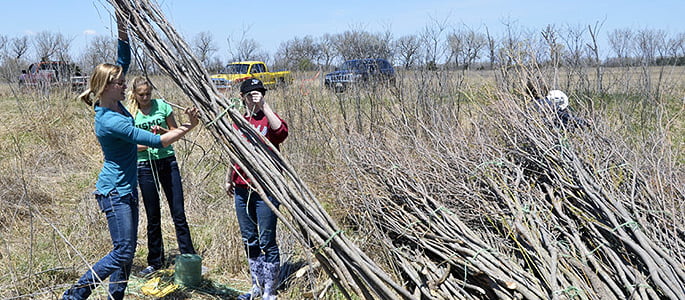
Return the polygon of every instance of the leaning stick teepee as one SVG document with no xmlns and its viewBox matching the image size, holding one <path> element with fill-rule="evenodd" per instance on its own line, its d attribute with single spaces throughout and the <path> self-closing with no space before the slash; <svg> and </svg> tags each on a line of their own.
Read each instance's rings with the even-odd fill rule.
<svg viewBox="0 0 685 300">
<path fill-rule="evenodd" d="M 130 30 L 145 48 L 156 64 L 170 76 L 199 110 L 203 121 L 231 159 L 239 164 L 254 184 L 257 192 L 264 198 L 268 193 L 278 200 L 292 214 L 292 222 L 285 218 L 269 204 L 283 222 L 312 253 L 347 298 L 352 298 L 352 292 L 367 299 L 414 299 L 408 291 L 398 284 L 347 238 L 319 203 L 313 194 L 287 161 L 264 140 L 242 117 L 238 112 L 230 108 L 230 102 L 213 87 L 207 72 L 199 61 L 195 58 L 187 44 L 167 21 L 155 2 L 147 0 L 110 0 L 117 14 L 123 17 L 129 25 Z M 233 124 L 237 125 L 239 131 L 233 130 Z"/>
</svg>

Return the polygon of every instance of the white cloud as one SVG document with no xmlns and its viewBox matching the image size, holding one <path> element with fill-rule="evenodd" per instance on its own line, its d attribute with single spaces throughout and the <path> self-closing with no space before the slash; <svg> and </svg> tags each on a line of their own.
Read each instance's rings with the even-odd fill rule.
<svg viewBox="0 0 685 300">
<path fill-rule="evenodd" d="M 86 35 L 96 35 L 97 33 L 96 31 L 91 29 L 88 29 L 83 32 Z"/>
</svg>

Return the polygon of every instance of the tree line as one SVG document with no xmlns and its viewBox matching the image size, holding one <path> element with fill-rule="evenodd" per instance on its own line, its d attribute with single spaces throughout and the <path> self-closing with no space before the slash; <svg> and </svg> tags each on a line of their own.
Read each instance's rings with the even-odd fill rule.
<svg viewBox="0 0 685 300">
<path fill-rule="evenodd" d="M 262 49 L 258 41 L 249 36 L 249 28 L 244 28 L 240 35 L 226 37 L 228 51 L 219 54 L 219 41 L 208 31 L 198 33 L 186 41 L 210 72 L 218 72 L 227 62 L 245 60 L 263 60 L 277 68 L 305 71 L 320 70 L 329 70 L 343 61 L 356 58 L 386 58 L 399 69 L 458 70 L 507 68 L 532 64 L 557 67 L 589 67 L 593 68 L 623 66 L 668 65 L 685 65 L 685 33 L 670 34 L 661 29 L 617 29 L 603 33 L 603 22 L 587 25 L 549 25 L 541 29 L 530 30 L 519 26 L 513 21 L 503 21 L 503 29 L 496 35 L 486 26 L 475 28 L 464 24 L 454 25 L 445 20 L 433 19 L 416 33 L 395 37 L 391 31 L 372 32 L 362 29 L 350 29 L 340 33 L 298 37 L 281 42 L 273 55 Z M 17 68 L 39 60 L 52 60 L 73 61 L 86 71 L 103 61 L 111 61 L 115 55 L 114 38 L 103 36 L 93 36 L 82 52 L 75 55 L 71 53 L 73 39 L 58 33 L 46 31 L 31 36 L 8 37 L 0 34 L 0 57 L 3 70 L 11 69 L 15 74 Z M 141 51 L 136 51 L 137 67 L 155 73 L 155 68 Z M 606 35 L 605 47 L 599 40 L 602 35 Z"/>
</svg>

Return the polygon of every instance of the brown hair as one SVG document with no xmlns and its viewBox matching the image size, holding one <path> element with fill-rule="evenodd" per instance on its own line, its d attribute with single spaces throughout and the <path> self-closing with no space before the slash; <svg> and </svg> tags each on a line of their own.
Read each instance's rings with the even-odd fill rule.
<svg viewBox="0 0 685 300">
<path fill-rule="evenodd" d="M 107 84 L 116 78 L 120 76 L 123 70 L 121 66 L 107 63 L 103 63 L 96 66 L 89 81 L 89 88 L 79 95 L 77 98 L 81 100 L 89 106 L 94 106 L 93 98 L 95 100 L 95 104 L 98 102 Z"/>
<path fill-rule="evenodd" d="M 128 110 L 134 118 L 139 110 L 139 105 L 135 97 L 135 92 L 138 87 L 146 85 L 153 89 L 153 85 L 145 77 L 141 76 L 135 76 L 130 82 L 129 86 L 131 87 L 127 94 L 127 98 L 128 100 L 126 105 Z"/>
</svg>

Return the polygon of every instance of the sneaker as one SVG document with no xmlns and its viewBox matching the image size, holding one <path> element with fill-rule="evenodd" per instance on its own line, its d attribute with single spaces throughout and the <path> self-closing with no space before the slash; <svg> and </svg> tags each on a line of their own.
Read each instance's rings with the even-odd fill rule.
<svg viewBox="0 0 685 300">
<path fill-rule="evenodd" d="M 138 273 L 139 276 L 144 277 L 157 271 L 157 269 L 152 266 L 148 266 L 142 270 Z"/>
</svg>

